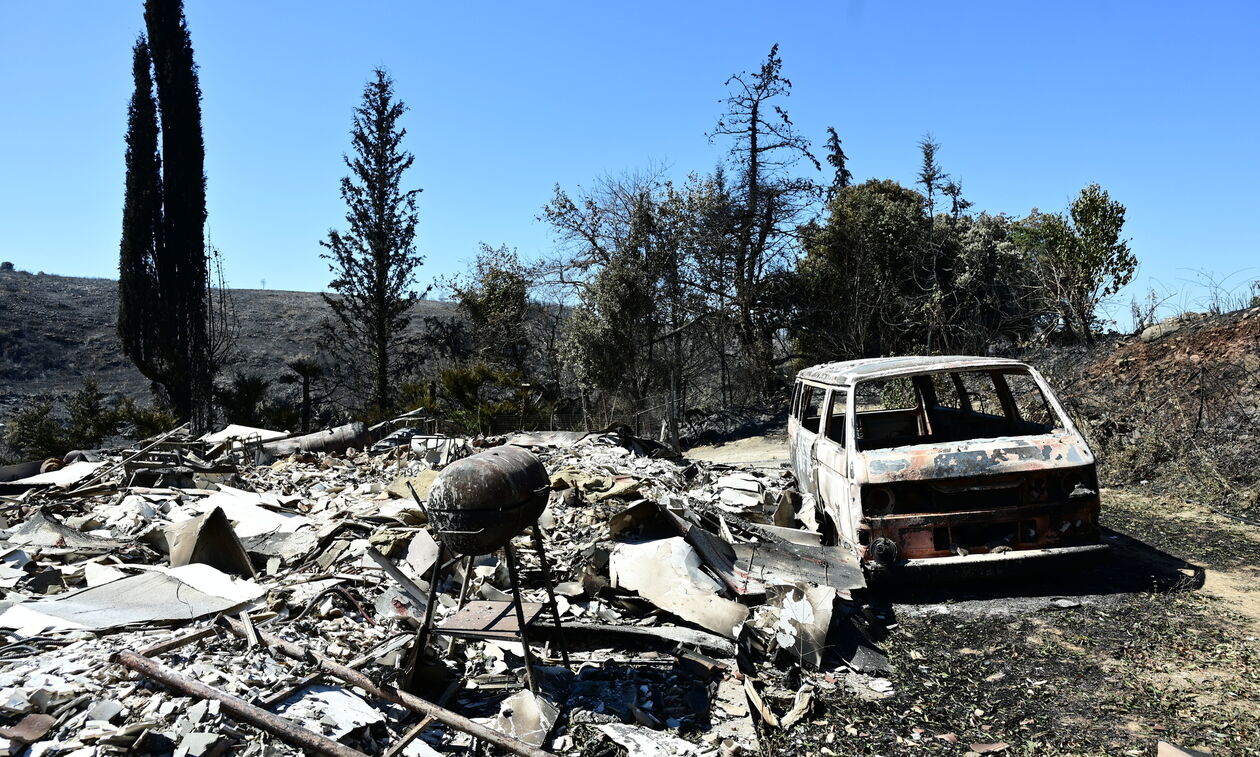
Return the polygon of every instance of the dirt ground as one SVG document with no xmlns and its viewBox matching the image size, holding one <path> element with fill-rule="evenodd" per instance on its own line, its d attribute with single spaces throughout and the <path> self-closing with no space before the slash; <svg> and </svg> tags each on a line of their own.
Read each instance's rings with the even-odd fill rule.
<svg viewBox="0 0 1260 757">
<path fill-rule="evenodd" d="M 786 429 L 771 434 L 740 439 L 719 444 L 694 447 L 687 450 L 684 454 L 690 458 L 711 462 L 762 468 L 778 468 L 787 464 L 789 460 L 787 442 Z"/>
<path fill-rule="evenodd" d="M 1160 740 L 1218 755 L 1260 755 L 1260 529 L 1146 488 L 1103 490 L 1103 521 L 1112 554 L 1094 566 L 1047 567 L 1008 578 L 926 584 L 920 581 L 887 584 L 855 599 L 868 603 L 872 632 L 892 663 L 892 692 L 855 696 L 852 673 L 836 670 L 834 690 L 820 691 L 811 722 L 792 731 L 763 733 L 767 754 L 796 755 L 1000 754 L 1007 755 L 1153 755 Z M 688 456 L 733 464 L 775 468 L 787 461 L 785 437 L 774 435 L 690 450 Z M 782 667 L 781 692 L 792 691 L 793 671 L 786 662 Z"/>
</svg>

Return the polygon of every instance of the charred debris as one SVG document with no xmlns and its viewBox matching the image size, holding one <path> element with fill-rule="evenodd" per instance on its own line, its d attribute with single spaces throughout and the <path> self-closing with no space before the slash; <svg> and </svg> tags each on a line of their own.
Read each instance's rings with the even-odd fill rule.
<svg viewBox="0 0 1260 757">
<path fill-rule="evenodd" d="M 843 687 L 857 697 L 878 698 L 893 692 L 892 667 L 872 639 L 872 610 L 861 602 L 864 579 L 856 557 L 802 526 L 799 495 L 788 470 L 735 467 L 674 457 L 665 446 L 623 432 L 538 432 L 479 440 L 353 424 L 298 437 L 238 426 L 195 439 L 182 428 L 122 450 L 83 454 L 0 485 L 0 752 L 42 754 L 320 754 L 427 755 L 448 753 L 581 754 L 731 754 L 757 752 L 759 741 L 816 715 L 815 692 Z"/>
</svg>

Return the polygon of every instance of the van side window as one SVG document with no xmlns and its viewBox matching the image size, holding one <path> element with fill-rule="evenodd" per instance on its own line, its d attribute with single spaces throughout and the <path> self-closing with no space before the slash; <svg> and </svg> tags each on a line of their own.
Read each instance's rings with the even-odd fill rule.
<svg viewBox="0 0 1260 757">
<path fill-rule="evenodd" d="M 1004 418 L 1005 414 L 991 373 L 984 371 L 968 371 L 960 374 L 963 386 L 971 413 L 979 414 L 999 418 Z"/>
<path fill-rule="evenodd" d="M 960 382 L 956 373 L 934 373 L 930 377 L 935 397 L 934 406 L 955 410 L 962 410 L 962 405 L 959 395 L 958 386 Z"/>
<path fill-rule="evenodd" d="M 791 404 L 790 414 L 794 417 L 799 419 L 799 412 L 802 392 L 804 385 L 799 382 L 797 382 L 794 387 Z"/>
<path fill-rule="evenodd" d="M 845 429 L 847 409 L 847 394 L 841 391 L 833 390 L 830 396 L 828 415 L 828 422 L 826 428 L 826 437 L 831 440 L 843 446 L 845 442 Z"/>
<path fill-rule="evenodd" d="M 1033 377 L 1026 373 L 1006 372 L 1003 376 L 1019 416 L 1020 426 L 1019 430 L 1025 433 L 1042 433 L 1051 431 L 1060 425 L 1055 415 L 1051 410 L 1043 393 Z"/>
<path fill-rule="evenodd" d="M 877 379 L 860 382 L 857 387 L 857 413 L 913 409 L 917 407 L 917 396 L 910 377 L 896 377 L 885 379 Z"/>
<path fill-rule="evenodd" d="M 862 449 L 875 449 L 919 443 L 924 432 L 920 427 L 920 413 L 918 392 L 909 376 L 862 381 L 855 387 L 856 421 L 856 435 Z"/>
<path fill-rule="evenodd" d="M 819 431 L 822 412 L 822 407 L 826 394 L 826 390 L 820 387 L 805 385 L 801 405 L 801 414 L 800 421 L 802 428 L 815 433 Z"/>
</svg>

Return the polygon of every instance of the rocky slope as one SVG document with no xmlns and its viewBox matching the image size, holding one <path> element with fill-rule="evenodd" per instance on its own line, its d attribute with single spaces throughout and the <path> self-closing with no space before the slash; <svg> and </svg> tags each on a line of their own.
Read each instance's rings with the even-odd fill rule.
<svg viewBox="0 0 1260 757">
<path fill-rule="evenodd" d="M 66 396 L 79 387 L 84 377 L 95 377 L 105 393 L 147 398 L 149 384 L 122 353 L 115 333 L 117 281 L 112 280 L 36 274 L 19 271 L 0 271 L 0 418 L 5 417 L 37 395 Z M 318 326 L 329 311 L 318 293 L 290 291 L 231 289 L 241 328 L 237 344 L 240 362 L 228 368 L 273 377 L 281 375 L 286 360 L 315 351 L 319 338 Z M 424 300 L 415 307 L 414 329 L 425 316 L 450 316 L 454 311 L 452 304 Z"/>
</svg>

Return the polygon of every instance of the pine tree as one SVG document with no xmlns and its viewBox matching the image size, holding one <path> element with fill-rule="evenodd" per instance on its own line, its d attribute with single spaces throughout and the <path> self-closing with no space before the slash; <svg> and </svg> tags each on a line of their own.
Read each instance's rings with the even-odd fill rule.
<svg viewBox="0 0 1260 757">
<path fill-rule="evenodd" d="M 394 81 L 379 68 L 364 89 L 362 103 L 354 111 L 352 135 L 353 155 L 343 157 L 352 174 L 341 180 L 341 195 L 347 206 L 347 231 L 330 230 L 327 239 L 320 242 L 334 278 L 329 285 L 335 295 L 323 295 L 334 317 L 325 325 L 331 348 L 342 358 L 339 364 L 357 397 L 367 399 L 365 411 L 379 416 L 392 409 L 399 352 L 407 345 L 403 333 L 410 321 L 410 308 L 418 296 L 412 290 L 416 269 L 424 262 L 414 245 L 418 214 L 415 200 L 421 189 L 402 190 L 402 175 L 414 163 L 414 156 L 400 147 L 406 131 L 397 124 L 407 107 L 394 96 Z"/>
<path fill-rule="evenodd" d="M 921 152 L 922 163 L 916 182 L 924 187 L 924 195 L 927 200 L 927 209 L 929 216 L 934 216 L 936 205 L 936 193 L 950 177 L 943 171 L 935 158 L 940 149 L 940 144 L 936 142 L 931 134 L 927 132 L 918 144 Z"/>
<path fill-rule="evenodd" d="M 833 167 L 835 171 L 832 183 L 828 189 L 827 198 L 828 204 L 838 191 L 851 185 L 853 176 L 847 167 L 847 157 L 843 150 L 841 141 L 834 127 L 827 127 L 828 138 L 826 144 L 827 151 L 826 160 Z"/>
</svg>

